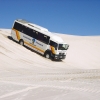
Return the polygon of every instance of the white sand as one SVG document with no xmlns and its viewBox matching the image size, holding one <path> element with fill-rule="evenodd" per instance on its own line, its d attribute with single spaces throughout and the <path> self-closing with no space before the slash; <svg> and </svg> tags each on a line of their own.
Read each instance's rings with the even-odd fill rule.
<svg viewBox="0 0 100 100">
<path fill-rule="evenodd" d="M 57 34 L 60 36 L 69 44 L 69 48 L 67 52 L 67 56 L 65 60 L 61 61 L 60 62 L 56 61 L 49 60 L 38 54 L 29 50 L 26 48 L 21 46 L 17 43 L 9 39 L 10 35 L 11 35 L 10 31 L 12 31 L 9 29 L 0 29 L 0 100 L 99 100 L 100 96 L 100 36 L 76 36 L 61 34 Z"/>
</svg>

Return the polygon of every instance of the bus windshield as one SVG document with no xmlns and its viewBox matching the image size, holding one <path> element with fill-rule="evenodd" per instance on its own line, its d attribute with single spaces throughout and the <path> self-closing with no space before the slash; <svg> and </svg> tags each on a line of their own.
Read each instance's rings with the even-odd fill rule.
<svg viewBox="0 0 100 100">
<path fill-rule="evenodd" d="M 58 50 L 67 50 L 69 46 L 68 44 L 59 44 Z"/>
</svg>

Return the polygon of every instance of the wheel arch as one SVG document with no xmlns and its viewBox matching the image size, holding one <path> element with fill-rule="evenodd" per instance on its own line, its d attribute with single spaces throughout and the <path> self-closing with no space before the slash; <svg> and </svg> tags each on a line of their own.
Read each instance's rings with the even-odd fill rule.
<svg viewBox="0 0 100 100">
<path fill-rule="evenodd" d="M 46 53 L 52 54 L 50 53 L 52 53 L 50 49 L 49 51 L 48 48 L 44 53 L 44 57 Z"/>
<path fill-rule="evenodd" d="M 25 40 L 21 39 L 19 41 L 19 45 L 21 41 L 23 41 L 23 45 L 24 45 L 24 41 Z"/>
</svg>

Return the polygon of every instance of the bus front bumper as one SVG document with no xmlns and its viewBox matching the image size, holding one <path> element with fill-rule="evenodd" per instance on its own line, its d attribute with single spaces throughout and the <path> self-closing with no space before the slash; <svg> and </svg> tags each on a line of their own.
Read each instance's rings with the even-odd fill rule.
<svg viewBox="0 0 100 100">
<path fill-rule="evenodd" d="M 53 59 L 65 59 L 66 57 L 66 55 L 58 55 L 52 54 Z"/>
</svg>

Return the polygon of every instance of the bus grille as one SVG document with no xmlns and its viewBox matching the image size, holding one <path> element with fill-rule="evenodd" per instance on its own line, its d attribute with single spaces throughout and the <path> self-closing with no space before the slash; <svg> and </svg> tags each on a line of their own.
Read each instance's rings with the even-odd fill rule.
<svg viewBox="0 0 100 100">
<path fill-rule="evenodd" d="M 59 55 L 64 55 L 64 53 L 59 53 Z"/>
</svg>

